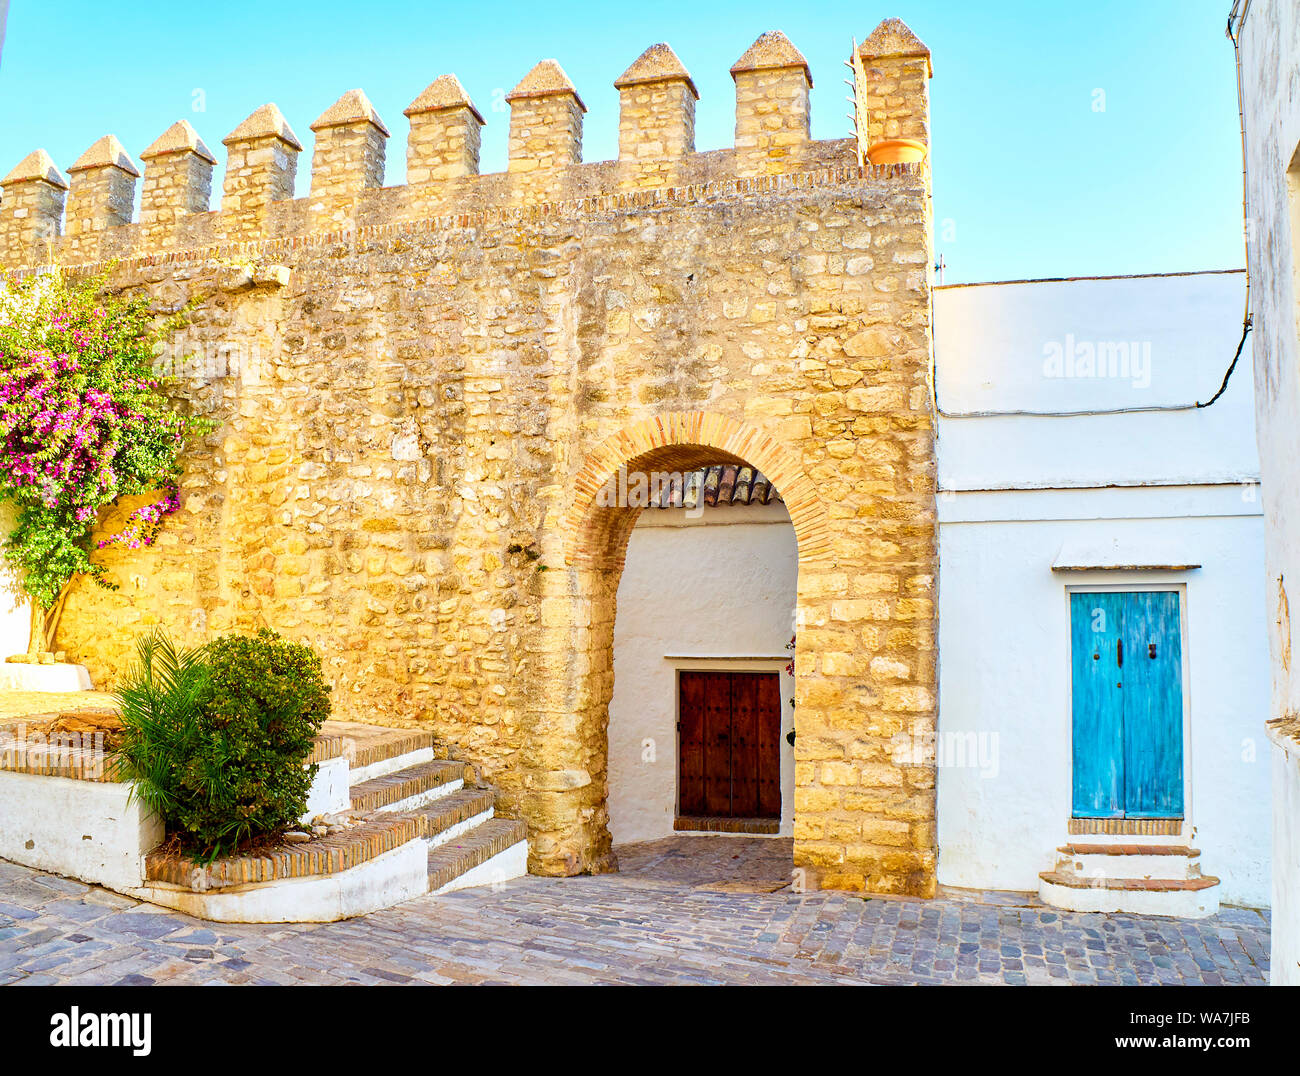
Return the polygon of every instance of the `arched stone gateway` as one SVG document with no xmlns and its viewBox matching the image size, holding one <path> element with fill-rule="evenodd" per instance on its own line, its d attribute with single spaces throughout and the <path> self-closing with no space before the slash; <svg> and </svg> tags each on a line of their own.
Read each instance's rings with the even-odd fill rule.
<svg viewBox="0 0 1300 1076">
<path fill-rule="evenodd" d="M 932 891 L 930 804 L 933 775 L 927 764 L 925 720 L 913 717 L 933 705 L 929 690 L 905 685 L 914 669 L 892 650 L 902 641 L 888 623 L 929 616 L 928 599 L 902 596 L 929 591 L 928 577 L 846 572 L 864 553 L 843 545 L 845 566 L 837 566 L 827 510 L 803 467 L 804 444 L 784 444 L 770 431 L 711 412 L 673 412 L 637 422 L 604 439 L 586 458 L 574 480 L 574 495 L 564 526 L 566 559 L 572 575 L 575 606 L 582 609 L 579 635 L 589 647 L 580 663 L 593 671 L 574 728 L 584 756 L 603 773 L 608 705 L 613 686 L 612 654 L 616 596 L 629 534 L 644 504 L 617 503 L 638 474 L 650 479 L 724 461 L 754 466 L 770 479 L 785 499 L 798 541 L 798 596 L 795 665 L 795 863 L 798 881 L 851 887 L 896 888 L 924 894 Z M 593 827 L 583 839 L 594 855 L 583 869 L 603 869 L 610 864 L 605 789 L 587 803 Z M 840 531 L 849 538 L 854 528 L 845 520 Z M 883 623 L 855 625 L 876 618 Z"/>
<path fill-rule="evenodd" d="M 0 267 L 21 272 L 52 263 L 90 271 L 112 264 L 111 287 L 146 293 L 171 310 L 192 301 L 194 318 L 161 361 L 173 363 L 184 406 L 215 419 L 215 431 L 187 455 L 181 506 L 150 551 L 98 553 L 117 591 L 74 586 L 56 641 L 108 688 L 130 659 L 135 631 L 162 624 L 183 644 L 265 624 L 320 649 L 338 717 L 424 728 L 498 790 L 498 812 L 528 821 L 532 871 L 556 875 L 608 869 L 606 724 L 616 590 L 635 505 L 601 503 L 602 488 L 619 469 L 680 471 L 702 464 L 741 460 L 761 470 L 784 495 L 798 539 L 794 854 L 808 884 L 928 895 L 934 888 L 934 584 L 937 558 L 930 364 L 930 162 L 864 165 L 857 138 L 812 139 L 808 123 L 812 72 L 790 40 L 766 33 L 734 64 L 736 145 L 695 152 L 695 83 L 669 48 L 653 46 L 619 78 L 619 160 L 582 162 L 583 100 L 555 61 L 542 61 L 507 95 L 511 125 L 506 172 L 478 174 L 480 114 L 453 76 L 439 77 L 410 104 L 406 185 L 380 187 L 389 129 L 362 92 L 349 91 L 315 121 L 309 198 L 292 197 L 301 141 L 274 105 L 259 108 L 224 139 L 227 167 L 217 177 L 214 134 L 176 123 L 145 151 L 139 220 L 130 211 L 139 168 L 114 140 L 101 140 L 77 163 L 70 183 L 42 150 L 29 155 L 0 183 Z M 929 51 L 898 21 L 887 20 L 860 46 L 859 134 L 928 145 Z M 413 73 L 412 93 L 434 73 Z"/>
</svg>

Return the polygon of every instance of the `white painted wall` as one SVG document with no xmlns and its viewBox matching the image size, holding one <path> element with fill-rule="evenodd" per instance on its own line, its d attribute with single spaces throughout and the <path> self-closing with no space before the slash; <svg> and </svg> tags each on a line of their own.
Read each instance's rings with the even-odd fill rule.
<svg viewBox="0 0 1300 1076">
<path fill-rule="evenodd" d="M 1036 492 L 965 494 L 940 504 L 940 736 L 976 734 L 986 746 L 985 765 L 941 767 L 938 780 L 939 881 L 944 885 L 1035 891 L 1039 872 L 1053 868 L 1071 813 L 1071 702 L 1069 589 L 1090 587 L 1183 589 L 1185 671 L 1187 675 L 1186 814 L 1206 872 L 1222 878 L 1221 901 L 1256 906 L 1269 904 L 1269 763 L 1262 722 L 1268 706 L 1262 565 L 1263 517 L 1234 487 L 1210 487 L 1161 498 L 1141 489 L 1109 490 L 1109 518 L 1074 518 L 1065 503 Z M 1204 567 L 1188 571 L 1052 571 L 1052 563 L 1066 543 L 1104 543 L 1118 539 L 1121 549 L 1171 550 L 1171 560 L 1190 556 Z M 1160 514 L 1190 496 L 1199 500 L 1199 514 L 1188 518 Z M 1082 516 L 1096 494 L 1075 495 Z"/>
<path fill-rule="evenodd" d="M 935 290 L 936 393 L 943 412 L 1029 410 L 1058 412 L 1179 404 L 1208 400 L 1218 389 L 1240 339 L 1244 306 L 1244 272 L 945 287 Z M 940 485 L 947 489 L 988 489 L 1242 480 L 1259 476 L 1254 434 L 1250 347 L 1249 342 L 1227 392 L 1214 406 L 1197 411 L 1070 418 L 940 418 Z M 1072 340 L 1076 343 L 1137 343 L 1149 351 L 1149 386 L 1138 387 L 1144 377 L 1127 376 L 1085 377 L 1049 376 L 1050 346 Z"/>
<path fill-rule="evenodd" d="M 30 607 L 18 588 L 16 575 L 7 561 L 0 557 L 0 661 L 10 655 L 26 652 L 30 639 Z M 8 536 L 15 526 L 15 512 L 9 503 L 0 503 L 0 544 Z"/>
<path fill-rule="evenodd" d="M 1292 738 L 1273 733 L 1272 738 L 1275 825 L 1273 842 L 1274 864 L 1270 973 L 1272 985 L 1300 986 L 1300 888 L 1295 883 L 1300 877 L 1300 745 Z"/>
<path fill-rule="evenodd" d="M 1185 587 L 1188 735 L 1186 808 L 1205 870 L 1222 878 L 1221 900 L 1260 906 L 1269 903 L 1268 763 L 1262 724 L 1268 712 L 1262 520 L 1248 346 L 1228 391 L 1215 406 L 1197 411 L 1058 418 L 1015 416 L 939 419 L 940 580 L 939 584 L 940 734 L 996 734 L 996 767 L 941 768 L 938 781 L 939 881 L 954 886 L 1032 890 L 1066 838 L 1071 806 L 1070 654 L 1067 587 Z M 937 395 L 943 411 L 1108 409 L 1206 400 L 1217 390 L 1239 340 L 1244 297 L 1242 273 L 1178 275 L 944 288 L 935 294 Z M 1051 342 L 1127 341 L 1150 347 L 1150 366 L 1111 378 L 1050 377 Z M 1199 570 L 1054 572 L 1051 567 L 1064 550 L 1069 559 L 1112 564 L 1200 563 Z"/>
<path fill-rule="evenodd" d="M 1300 712 L 1300 679 L 1295 664 L 1295 609 L 1300 586 L 1300 484 L 1295 480 L 1300 451 L 1300 259 L 1296 254 L 1300 246 L 1300 11 L 1293 0 L 1251 0 L 1239 29 L 1243 109 L 1245 114 L 1250 263 L 1255 330 L 1258 439 L 1265 487 L 1268 619 L 1272 658 L 1272 715 L 1277 717 Z M 1285 974 L 1275 956 L 1274 982 L 1293 981 L 1294 961 L 1300 950 L 1300 922 L 1292 894 L 1300 889 L 1300 829 L 1294 824 L 1295 794 L 1279 787 L 1274 813 L 1278 867 L 1274 880 L 1273 946 L 1292 963 Z"/>
<path fill-rule="evenodd" d="M 676 680 L 679 669 L 694 668 L 740 671 L 779 671 L 788 661 L 796 594 L 797 550 L 794 532 L 783 505 L 709 507 L 700 513 L 680 509 L 644 510 L 634 528 L 618 593 L 614 640 L 614 688 L 609 710 L 609 821 L 615 843 L 662 838 L 673 834 L 677 781 Z M 793 680 L 781 670 L 784 726 L 781 744 L 782 834 L 790 835 L 793 825 L 793 748 L 783 737 L 793 726 Z M 768 655 L 766 660 L 720 661 L 716 658 Z M 646 739 L 654 741 L 653 761 L 646 760 Z"/>
</svg>

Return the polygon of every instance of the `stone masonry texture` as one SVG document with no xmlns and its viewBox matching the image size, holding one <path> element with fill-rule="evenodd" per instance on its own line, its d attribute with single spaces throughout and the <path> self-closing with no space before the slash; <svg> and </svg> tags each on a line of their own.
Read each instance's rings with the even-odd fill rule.
<svg viewBox="0 0 1300 1076">
<path fill-rule="evenodd" d="M 813 887 L 934 895 L 934 764 L 895 752 L 894 739 L 934 733 L 936 540 L 930 322 L 931 208 L 928 163 L 858 168 L 852 139 L 808 140 L 806 114 L 767 109 L 758 96 L 802 102 L 810 81 L 792 45 L 765 36 L 735 80 L 743 129 L 757 116 L 764 134 L 732 150 L 692 151 L 693 86 L 679 77 L 624 102 L 654 120 L 646 131 L 672 165 L 659 170 L 620 133 L 622 161 L 580 163 L 581 102 L 552 60 L 537 66 L 513 101 L 510 170 L 474 175 L 462 122 L 446 157 L 422 142 L 427 167 L 420 183 L 370 188 L 365 154 L 317 152 L 311 197 L 291 197 L 298 142 L 278 108 L 265 105 L 230 135 L 221 211 L 194 210 L 206 163 L 192 130 L 174 131 L 176 169 L 147 160 L 148 221 L 59 236 L 62 188 L 42 178 L 14 184 L 52 192 L 39 206 L 6 190 L 0 212 L 0 260 L 8 270 L 55 263 L 81 273 L 116 258 L 111 287 L 149 295 L 162 310 L 194 302 L 193 320 L 160 357 L 184 406 L 219 423 L 188 455 L 181 505 L 151 550 L 101 553 L 116 592 L 78 584 L 68 600 L 57 642 L 108 688 L 128 664 L 137 632 L 161 624 L 183 643 L 267 625 L 322 652 L 338 717 L 428 730 L 500 792 L 499 813 L 526 819 L 534 874 L 595 874 L 615 866 L 607 823 L 606 728 L 617 582 L 636 507 L 602 507 L 597 492 L 619 468 L 672 472 L 743 460 L 780 489 L 798 535 L 794 861 Z M 889 91 L 920 95 L 905 111 L 926 115 L 924 78 Z M 128 502 L 100 522 L 108 530 L 139 503 Z"/>
</svg>

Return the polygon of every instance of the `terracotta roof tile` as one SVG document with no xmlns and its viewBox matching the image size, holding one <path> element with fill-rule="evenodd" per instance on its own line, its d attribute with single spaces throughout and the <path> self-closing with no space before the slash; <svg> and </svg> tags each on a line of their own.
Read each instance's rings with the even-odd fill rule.
<svg viewBox="0 0 1300 1076">
<path fill-rule="evenodd" d="M 649 506 L 656 508 L 671 508 L 708 506 L 782 503 L 782 497 L 767 478 L 751 467 L 733 464 L 711 466 L 687 473 L 679 480 L 672 481 Z"/>
</svg>

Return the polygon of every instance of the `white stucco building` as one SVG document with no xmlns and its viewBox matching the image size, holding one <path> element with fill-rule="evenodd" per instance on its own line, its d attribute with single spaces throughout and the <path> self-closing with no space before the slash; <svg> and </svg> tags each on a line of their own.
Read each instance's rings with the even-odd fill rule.
<svg viewBox="0 0 1300 1076">
<path fill-rule="evenodd" d="M 950 886 L 1035 891 L 1067 904 L 1202 915 L 1222 902 L 1262 906 L 1269 901 L 1268 753 L 1262 731 L 1268 704 L 1262 519 L 1248 348 L 1224 394 L 1210 408 L 1094 414 L 1122 409 L 1179 407 L 1214 397 L 1239 341 L 1245 276 L 1239 272 L 944 287 L 935 292 L 936 391 L 939 407 L 939 730 L 935 743 L 898 746 L 937 752 L 939 881 Z M 797 566 L 794 533 L 779 503 L 645 510 L 633 533 L 617 603 L 614 696 L 610 706 L 610 811 L 615 843 L 664 837 L 676 828 L 790 832 L 793 786 L 788 663 Z M 781 705 L 779 818 L 732 827 L 683 808 L 682 715 L 694 706 L 683 672 L 777 675 Z M 1096 670 L 1119 708 L 1111 742 L 1084 743 L 1097 729 L 1076 725 L 1074 697 Z M 1106 654 L 1075 630 L 1101 607 L 1134 623 L 1112 625 Z M 1147 734 L 1165 738 L 1147 753 L 1161 764 L 1149 774 L 1129 739 Z M 1103 803 L 1084 772 L 1099 765 L 1114 778 Z M 733 734 L 725 703 L 704 706 L 724 736 Z M 1080 890 L 1041 879 L 1061 870 L 1087 880 Z M 1124 860 L 1111 852 L 1129 844 L 1151 853 Z M 1161 626 L 1147 622 L 1156 603 L 1166 610 Z M 1134 873 L 1140 888 L 1113 881 Z"/>
<path fill-rule="evenodd" d="M 1195 915 L 1198 898 L 1261 906 L 1269 901 L 1268 754 L 1262 727 L 1268 705 L 1262 521 L 1248 348 L 1223 395 L 1208 408 L 1097 414 L 1134 408 L 1167 408 L 1207 401 L 1217 392 L 1242 335 L 1243 272 L 995 284 L 940 288 L 935 295 L 936 394 L 939 403 L 940 659 L 938 826 L 940 884 L 1033 891 L 1060 860 L 1093 883 L 1075 897 Z M 1212 891 L 1106 893 L 1121 857 L 1093 852 L 1059 853 L 1058 848 L 1123 843 L 1198 848 L 1203 873 L 1222 879 Z M 1157 644 L 1148 623 L 1123 658 L 1124 637 L 1096 643 L 1091 619 L 1151 594 L 1170 595 L 1169 641 Z M 1152 779 L 1168 785 L 1166 801 L 1156 802 L 1133 779 L 1140 760 L 1130 741 L 1150 719 L 1167 723 L 1157 753 L 1170 764 Z M 1097 743 L 1088 694 L 1093 669 L 1102 671 L 1119 713 L 1112 743 Z M 1181 652 L 1167 667 L 1166 713 L 1138 713 L 1160 689 L 1145 680 L 1177 645 Z M 1168 856 L 1171 869 L 1141 862 L 1137 876 L 1185 878 L 1185 857 Z M 1099 806 L 1087 773 L 1099 752 L 1110 783 Z"/>
</svg>

